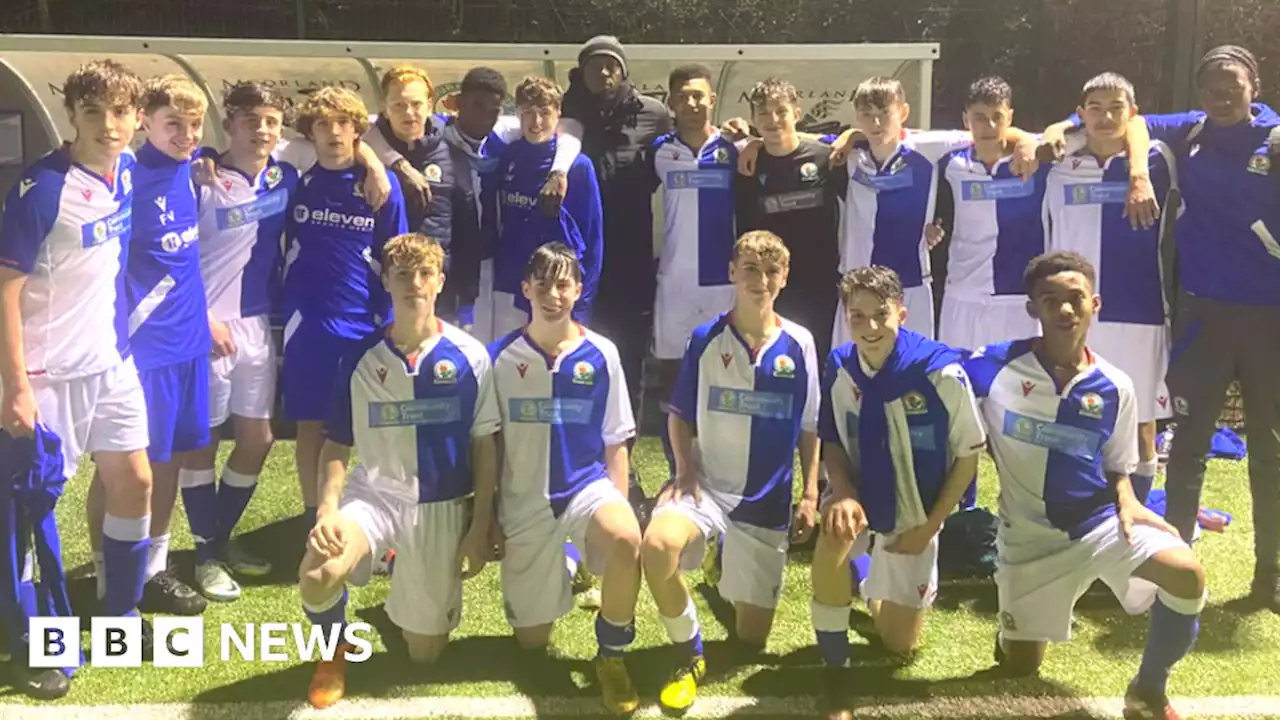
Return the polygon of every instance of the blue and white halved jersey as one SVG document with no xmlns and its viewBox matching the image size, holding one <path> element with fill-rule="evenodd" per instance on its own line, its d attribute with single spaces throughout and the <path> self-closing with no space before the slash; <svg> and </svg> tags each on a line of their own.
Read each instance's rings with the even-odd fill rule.
<svg viewBox="0 0 1280 720">
<path fill-rule="evenodd" d="M 581 489 L 594 481 L 606 478 L 605 447 L 624 443 L 635 434 L 636 429 L 625 378 L 616 346 L 609 339 L 582 327 L 583 338 L 576 347 L 551 358 L 521 328 L 489 345 L 503 427 L 504 457 L 500 490 L 504 526 L 510 531 L 549 509 L 558 518 Z"/>
<path fill-rule="evenodd" d="M 659 273 L 666 281 L 675 280 L 691 286 L 730 286 L 728 268 L 737 236 L 733 185 L 737 173 L 738 151 L 734 144 L 717 131 L 712 133 L 702 147 L 695 149 L 687 146 L 674 131 L 655 140 L 648 152 L 653 176 L 662 190 L 665 225 L 665 240 L 659 264 Z"/>
<path fill-rule="evenodd" d="M 87 376 L 108 370 L 120 363 L 128 350 L 125 274 L 131 232 L 133 183 L 135 157 L 128 150 L 117 159 L 112 178 L 108 180 L 71 161 L 69 153 L 58 149 L 26 168 L 6 199 L 0 237 L 0 264 L 28 275 L 20 295 L 26 373 L 61 380 Z"/>
<path fill-rule="evenodd" d="M 892 268 L 899 276 L 904 288 L 920 286 L 931 273 L 928 251 L 924 236 L 925 227 L 933 220 L 938 179 L 937 162 L 948 153 L 972 144 L 970 132 L 945 131 L 907 131 L 896 149 L 882 164 L 876 160 L 867 142 L 857 142 L 850 154 L 846 164 L 850 179 L 846 193 L 844 227 L 840 253 L 842 272 L 875 264 Z"/>
<path fill-rule="evenodd" d="M 1102 163 L 1085 149 L 1070 155 L 1052 168 L 1047 178 L 1046 203 L 1049 230 L 1047 248 L 1053 251 L 1074 251 L 1086 257 L 1097 271 L 1097 291 L 1104 300 L 1098 319 L 1105 322 L 1157 325 L 1166 324 L 1166 309 L 1161 270 L 1160 243 L 1164 222 L 1170 222 L 1175 213 L 1165 212 L 1163 222 L 1148 229 L 1133 229 L 1124 212 L 1129 186 L 1129 163 L 1125 154 L 1114 155 Z M 1174 157 L 1171 149 L 1162 142 L 1152 140 L 1149 159 L 1150 175 L 1157 200 L 1163 205 L 1171 187 L 1176 187 Z"/>
<path fill-rule="evenodd" d="M 223 162 L 219 158 L 214 186 L 201 188 L 200 229 L 200 259 L 209 311 L 213 318 L 221 322 L 267 315 L 271 312 L 281 286 L 283 236 L 291 195 L 298 184 L 299 172 L 293 165 L 269 159 L 263 170 L 253 177 Z"/>
<path fill-rule="evenodd" d="M 937 500 L 954 460 L 977 454 L 985 448 L 986 434 L 966 372 L 959 363 L 951 363 L 926 376 L 923 386 L 885 404 L 889 449 L 894 471 L 894 478 L 876 478 L 857 472 L 861 487 L 871 483 L 893 483 L 896 495 L 896 515 L 893 526 L 896 531 L 904 531 L 924 523 Z M 863 362 L 853 343 L 846 343 L 832 350 L 824 369 L 819 423 L 820 435 L 824 443 L 837 443 L 843 447 L 856 471 L 860 469 L 859 422 L 862 412 L 864 394 L 850 370 L 856 362 L 865 376 L 873 377 L 878 373 Z"/>
<path fill-rule="evenodd" d="M 951 234 L 945 292 L 961 300 L 980 301 L 994 296 L 1023 295 L 1023 274 L 1030 260 L 1044 252 L 1045 236 L 1043 204 L 1049 165 L 1042 165 L 1030 181 L 1025 182 L 1011 172 L 1012 156 L 1002 157 L 990 170 L 976 155 L 973 146 L 947 153 L 939 163 L 940 180 L 949 184 L 954 201 L 954 224 Z"/>
<path fill-rule="evenodd" d="M 462 330 L 437 320 L 440 332 L 409 357 L 395 348 L 382 328 L 365 339 L 358 350 L 344 359 L 326 423 L 327 438 L 336 443 L 354 448 L 367 481 L 378 490 L 407 501 L 422 503 L 445 501 L 469 495 L 473 492 L 470 440 L 499 432 L 500 424 L 490 359 L 484 346 Z"/>
<path fill-rule="evenodd" d="M 1137 406 L 1131 379 L 1105 360 L 1090 353 L 1092 363 L 1061 389 L 1034 353 L 1032 338 L 982 347 L 965 364 L 979 402 L 999 475 L 1002 553 L 1009 552 L 1008 562 L 1019 562 L 1050 554 L 1069 542 L 1080 538 L 1115 513 L 1116 492 L 1106 473 L 1131 474 L 1138 464 Z"/>
<path fill-rule="evenodd" d="M 148 142 L 138 150 L 134 174 L 133 218 L 129 258 L 126 271 L 130 348 L 139 370 L 148 370 L 209 355 L 210 349 L 207 308 L 200 266 L 197 196 L 192 177 L 190 160 L 175 160 Z"/>
<path fill-rule="evenodd" d="M 819 372 L 814 340 L 809 330 L 778 316 L 779 331 L 754 353 L 725 314 L 695 329 L 684 356 L 670 404 L 671 410 L 696 428 L 695 459 L 702 472 L 706 488 L 733 507 L 728 516 L 734 521 L 768 529 L 785 529 L 790 522 L 794 463 L 801 432 L 817 432 Z"/>
</svg>

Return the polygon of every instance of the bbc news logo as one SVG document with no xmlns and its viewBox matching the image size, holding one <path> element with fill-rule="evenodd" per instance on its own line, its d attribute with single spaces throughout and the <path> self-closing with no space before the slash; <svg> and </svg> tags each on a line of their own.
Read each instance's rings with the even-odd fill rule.
<svg viewBox="0 0 1280 720">
<path fill-rule="evenodd" d="M 348 662 L 363 662 L 372 655 L 372 627 L 366 623 L 350 623 L 340 633 L 335 626 L 324 628 L 306 623 L 247 623 L 242 625 L 220 624 L 218 656 L 224 663 L 236 656 L 247 661 L 280 662 L 333 660 L 343 643 L 352 646 L 342 654 Z M 142 665 L 143 630 L 141 617 L 93 617 L 90 624 L 89 662 L 97 667 L 138 667 Z M 206 661 L 204 623 L 202 617 L 174 617 L 156 616 L 153 620 L 153 664 L 157 667 L 203 667 Z M 78 665 L 81 651 L 81 623 L 78 617 L 62 618 L 34 617 L 29 620 L 29 667 L 34 668 L 60 668 Z"/>
</svg>

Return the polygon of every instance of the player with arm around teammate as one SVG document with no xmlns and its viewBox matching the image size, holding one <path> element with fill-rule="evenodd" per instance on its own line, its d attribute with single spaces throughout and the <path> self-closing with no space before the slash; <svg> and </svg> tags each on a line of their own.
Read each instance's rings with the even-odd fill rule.
<svg viewBox="0 0 1280 720">
<path fill-rule="evenodd" d="M 627 498 L 629 461 L 627 443 L 636 431 L 621 363 L 614 343 L 573 321 L 572 312 L 583 291 L 583 272 L 575 251 L 559 242 L 537 247 L 528 264 L 521 291 L 532 307 L 531 322 L 489 345 L 503 427 L 503 458 L 499 492 L 499 520 L 505 546 L 501 572 L 506 614 L 521 647 L 538 652 L 546 651 L 554 621 L 573 608 L 569 575 L 565 567 L 564 538 L 570 537 L 591 573 L 601 578 L 601 607 L 594 626 L 599 649 L 594 665 L 607 711 L 621 716 L 635 711 L 639 702 L 621 654 L 635 637 L 634 612 L 640 586 L 640 527 Z"/>
<path fill-rule="evenodd" d="M 461 581 L 480 572 L 486 562 L 498 463 L 497 436 L 500 424 L 489 354 L 477 340 L 435 316 L 434 304 L 444 282 L 444 252 L 438 243 L 420 234 L 405 234 L 389 240 L 382 252 L 383 280 L 391 296 L 395 318 L 388 327 L 374 331 L 344 358 L 325 425 L 327 437 L 321 455 L 321 504 L 300 571 L 300 595 L 309 620 L 339 634 L 344 623 L 348 580 L 362 586 L 369 580 L 373 560 L 388 548 L 396 551 L 396 568 L 386 606 L 389 618 L 402 630 L 413 662 L 435 661 L 461 617 Z M 310 704 L 321 709 L 337 702 L 345 692 L 343 648 L 330 660 L 318 664 L 309 692 Z M 353 447 L 360 462 L 348 477 L 346 467 Z"/>
<path fill-rule="evenodd" d="M 270 573 L 270 563 L 249 553 L 231 541 L 231 534 L 251 499 L 273 441 L 270 417 L 276 400 L 277 355 L 271 329 L 271 313 L 280 294 L 281 244 L 291 195 L 298 186 L 299 170 L 272 157 L 285 125 L 286 104 L 282 95 L 259 83 L 247 82 L 234 85 L 223 95 L 224 125 L 230 138 L 229 150 L 215 159 L 215 182 L 201 188 L 200 229 L 200 258 L 208 309 L 208 331 L 212 339 L 209 397 L 211 427 L 218 428 L 230 418 L 235 442 L 218 482 L 214 469 L 219 441 L 215 431 L 208 446 L 189 454 L 179 477 L 184 504 L 195 543 L 197 589 L 208 599 L 227 602 L 238 598 L 242 590 L 230 573 L 258 577 Z"/>
<path fill-rule="evenodd" d="M 317 505 L 318 459 L 323 442 L 322 425 L 327 409 L 324 394 L 315 390 L 333 386 L 340 358 L 387 319 L 390 307 L 378 264 L 384 242 L 406 231 L 404 204 L 393 175 L 387 174 L 393 189 L 389 200 L 376 211 L 364 196 L 365 169 L 356 162 L 359 135 L 367 128 L 367 111 L 358 96 L 347 90 L 327 86 L 308 97 L 299 111 L 298 128 L 315 146 L 318 163 L 302 174 L 298 189 L 291 198 L 287 225 L 284 285 L 284 361 L 281 380 L 286 418 L 297 423 L 295 455 L 305 510 L 305 523 L 312 526 Z"/>
<path fill-rule="evenodd" d="M 849 655 L 849 607 L 854 589 L 849 560 L 862 554 L 874 537 L 870 569 L 861 589 L 886 649 L 899 655 L 911 652 L 919 642 L 926 612 L 937 596 L 938 533 L 976 474 L 985 434 L 959 353 L 905 327 L 908 312 L 896 273 L 880 265 L 849 270 L 840 283 L 850 341 L 834 349 L 824 368 L 819 426 L 825 446 L 824 460 L 830 480 L 822 514 L 822 527 L 811 566 L 813 593 L 811 608 L 817 641 L 829 671 L 827 718 L 851 717 L 837 697 Z"/>
<path fill-rule="evenodd" d="M 811 332 L 774 312 L 774 302 L 788 281 L 789 253 L 781 238 L 764 230 L 744 234 L 735 245 L 729 270 L 735 291 L 733 308 L 695 330 L 684 355 L 667 419 L 675 463 L 675 479 L 661 494 L 646 532 L 642 552 L 646 576 L 664 626 L 681 656 L 660 696 L 663 707 L 683 713 L 694 703 L 697 684 L 705 674 L 701 634 L 693 602 L 681 573 L 698 567 L 708 546 L 724 534 L 723 573 L 717 590 L 736 610 L 736 636 L 750 647 L 764 648 L 782 587 L 789 535 L 803 543 L 813 529 L 818 496 L 818 364 Z M 794 518 L 792 512 L 792 476 L 797 450 L 803 471 L 804 495 Z"/>
<path fill-rule="evenodd" d="M 1165 691 L 1170 670 L 1193 646 L 1206 596 L 1204 569 L 1174 528 L 1137 501 L 1129 477 L 1138 465 L 1137 408 L 1131 379 L 1087 347 L 1087 334 L 1102 302 L 1095 292 L 1095 270 L 1081 255 L 1059 251 L 1033 259 L 1025 273 L 1028 313 L 1041 324 L 1042 335 L 982 347 L 966 363 L 1000 478 L 997 583 L 1001 623 L 996 642 L 996 661 L 1015 674 L 1034 674 L 1041 665 L 1046 644 L 1070 639 L 1073 604 L 1096 579 L 1108 584 L 1129 613 L 1152 612 L 1140 669 L 1126 691 L 1124 717 L 1177 720 Z"/>
<path fill-rule="evenodd" d="M 1132 83 L 1116 73 L 1102 73 L 1085 83 L 1078 112 L 1085 130 L 1086 146 L 1060 160 L 1048 174 L 1045 210 L 1048 222 L 1047 248 L 1074 251 L 1089 259 L 1098 272 L 1098 293 L 1105 301 L 1090 332 L 1090 348 L 1111 361 L 1133 380 L 1138 406 L 1140 468 L 1129 477 L 1139 501 L 1145 501 L 1156 472 L 1156 420 L 1171 418 L 1173 410 L 1164 381 L 1169 359 L 1169 336 L 1161 262 L 1162 225 L 1131 224 L 1124 216 L 1129 184 L 1128 127 L 1138 112 Z M 1162 204 L 1176 180 L 1173 151 L 1161 141 L 1152 141 L 1146 164 L 1155 198 Z"/>
</svg>

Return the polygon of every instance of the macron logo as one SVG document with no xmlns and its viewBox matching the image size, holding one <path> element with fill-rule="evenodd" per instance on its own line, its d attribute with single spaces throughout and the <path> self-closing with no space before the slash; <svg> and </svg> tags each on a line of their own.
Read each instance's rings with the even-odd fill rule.
<svg viewBox="0 0 1280 720">
<path fill-rule="evenodd" d="M 20 199 L 26 195 L 36 184 L 36 181 L 32 179 L 25 179 L 20 182 L 18 190 L 18 196 Z"/>
<path fill-rule="evenodd" d="M 299 224 L 311 224 L 334 228 L 362 231 L 374 231 L 376 222 L 374 217 L 358 214 L 349 214 L 337 212 L 326 208 L 313 210 L 304 205 L 297 205 L 293 211 L 293 220 Z"/>
</svg>

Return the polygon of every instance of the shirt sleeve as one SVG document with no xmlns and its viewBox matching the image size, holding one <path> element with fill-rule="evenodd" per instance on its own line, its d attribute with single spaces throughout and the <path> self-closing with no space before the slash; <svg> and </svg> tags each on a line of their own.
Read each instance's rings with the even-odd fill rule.
<svg viewBox="0 0 1280 720">
<path fill-rule="evenodd" d="M 61 185 L 44 178 L 23 178 L 9 193 L 4 205 L 3 223 L 0 227 L 0 266 L 8 267 L 26 274 L 32 273 L 42 245 L 54 227 L 58 211 L 58 202 L 61 195 Z"/>
<path fill-rule="evenodd" d="M 1160 140 L 1172 146 L 1186 136 L 1189 131 L 1204 118 L 1200 112 L 1190 111 L 1185 113 L 1142 115 L 1148 126 L 1150 136 L 1152 140 Z"/>
<path fill-rule="evenodd" d="M 979 453 L 985 448 L 986 435 L 968 375 L 960 364 L 951 364 L 939 370 L 932 379 L 949 417 L 949 430 L 948 437 L 950 456 L 954 459 L 966 457 Z"/>
<path fill-rule="evenodd" d="M 1118 404 L 1113 432 L 1102 448 L 1104 464 L 1104 472 L 1131 475 L 1137 468 L 1139 459 L 1138 442 L 1138 420 L 1135 395 L 1131 386 L 1117 386 Z"/>
<path fill-rule="evenodd" d="M 392 171 L 386 171 L 387 178 L 391 186 L 391 190 L 386 201 L 378 211 L 377 220 L 377 231 L 378 253 L 380 257 L 381 246 L 392 237 L 408 232 L 407 220 L 403 192 L 398 179 Z"/>
<path fill-rule="evenodd" d="M 391 147 L 380 129 L 376 115 L 370 117 L 370 127 L 360 139 L 369 146 L 384 165 L 389 168 L 397 162 L 404 159 L 402 155 Z"/>
<path fill-rule="evenodd" d="M 512 115 L 500 115 L 491 133 L 491 137 L 496 137 L 504 144 L 509 144 L 521 138 L 523 134 L 519 118 Z M 563 127 L 563 121 L 561 127 Z"/>
<path fill-rule="evenodd" d="M 478 390 L 471 431 L 471 437 L 483 437 L 497 433 L 501 426 L 501 420 L 492 363 L 487 352 L 483 350 L 469 354 L 473 371 L 476 377 Z"/>
<path fill-rule="evenodd" d="M 821 386 L 821 395 L 819 408 L 818 427 L 820 437 L 823 442 L 841 443 L 841 440 L 835 420 L 833 393 L 834 386 L 839 374 L 840 366 L 836 350 L 832 350 L 824 367 Z"/>
<path fill-rule="evenodd" d="M 552 164 L 551 171 L 568 174 L 571 170 L 582 149 L 582 142 L 580 138 L 572 133 L 558 130 L 556 141 L 556 149 Z M 561 120 L 562 125 L 567 121 Z"/>
<path fill-rule="evenodd" d="M 606 445 L 620 445 L 636 435 L 636 427 L 625 376 L 616 348 L 612 348 L 606 355 L 608 366 L 609 385 L 601 437 Z"/>
<path fill-rule="evenodd" d="M 590 307 L 597 293 L 603 258 L 603 227 L 602 206 L 599 187 L 593 166 L 585 156 L 577 155 L 568 178 L 568 189 L 565 200 L 566 209 L 576 225 L 583 243 L 583 255 L 582 259 L 584 288 L 579 303 L 582 308 Z"/>
<path fill-rule="evenodd" d="M 907 137 L 911 142 L 911 147 L 931 163 L 937 163 L 942 157 L 951 152 L 973 144 L 971 132 L 960 130 L 927 130 L 909 132 Z"/>
<path fill-rule="evenodd" d="M 821 381 L 820 368 L 816 356 L 816 348 L 811 336 L 803 346 L 803 360 L 805 364 L 807 383 L 805 404 L 801 420 L 801 430 L 805 432 L 817 432 L 819 423 L 820 387 Z"/>
<path fill-rule="evenodd" d="M 310 140 L 301 137 L 291 140 L 281 140 L 273 154 L 277 162 L 288 163 L 298 169 L 299 173 L 304 173 L 316 164 L 317 158 L 314 145 Z"/>
</svg>

